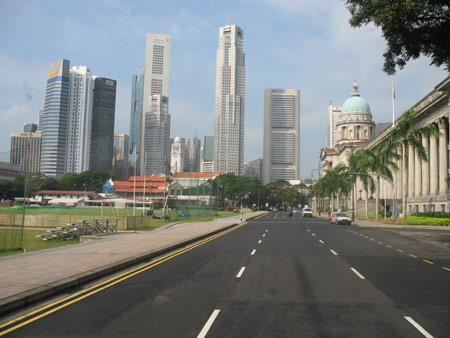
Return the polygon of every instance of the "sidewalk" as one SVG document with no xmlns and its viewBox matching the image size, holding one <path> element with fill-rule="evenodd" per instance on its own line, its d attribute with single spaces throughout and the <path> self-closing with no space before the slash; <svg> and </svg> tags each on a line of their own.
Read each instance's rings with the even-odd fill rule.
<svg viewBox="0 0 450 338">
<path fill-rule="evenodd" d="M 93 240 L 85 239 L 85 243 L 45 250 L 13 255 L 0 258 L 0 315 L 7 313 L 70 288 L 130 266 L 181 247 L 233 226 L 240 223 L 240 215 L 207 222 L 173 224 L 157 230 L 148 232 L 121 232 L 105 236 L 100 240 Z M 255 218 L 266 213 L 262 211 L 243 215 L 243 221 Z"/>
<path fill-rule="evenodd" d="M 357 219 L 351 224 L 352 226 L 369 227 L 381 227 L 385 228 L 404 229 L 421 229 L 442 230 L 446 230 L 450 231 L 450 226 L 437 226 L 415 225 L 409 225 L 405 224 L 393 223 L 391 219 L 388 218 L 385 223 L 383 218 L 380 218 L 378 222 L 374 220 Z M 320 215 L 314 214 L 315 217 L 319 217 L 324 219 L 328 219 L 328 214 L 322 214 Z"/>
</svg>

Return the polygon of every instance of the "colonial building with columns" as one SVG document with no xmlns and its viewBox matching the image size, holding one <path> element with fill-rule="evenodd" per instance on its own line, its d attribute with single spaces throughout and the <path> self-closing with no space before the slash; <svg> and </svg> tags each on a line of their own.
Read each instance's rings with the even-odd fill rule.
<svg viewBox="0 0 450 338">
<path fill-rule="evenodd" d="M 450 76 L 434 87 L 432 91 L 411 107 L 417 114 L 416 127 L 433 126 L 439 130 L 439 136 L 421 136 L 421 141 L 427 153 L 428 161 L 420 161 L 416 150 L 411 146 L 402 145 L 397 152 L 402 157 L 397 163 L 399 170 L 393 172 L 393 181 L 382 178 L 380 186 L 380 200 L 390 211 L 395 209 L 397 215 L 403 214 L 405 206 L 408 215 L 416 212 L 437 211 L 450 212 L 450 197 L 446 180 L 449 175 L 449 121 L 450 107 L 449 98 L 445 91 L 450 91 Z M 369 105 L 365 106 L 365 101 L 357 95 L 358 87 L 354 83 L 351 97 L 344 103 L 337 127 L 337 148 L 324 148 L 321 152 L 321 159 L 324 171 L 346 164 L 349 153 L 361 147 L 373 149 L 391 135 L 395 127 L 391 125 L 379 134 L 375 134 L 375 124 L 371 121 L 370 109 Z M 363 190 L 361 183 L 358 178 L 355 192 Z M 361 203 L 356 203 L 358 215 L 362 213 L 359 209 Z M 350 196 L 345 205 L 351 208 Z M 402 196 L 406 197 L 406 205 L 402 205 Z M 370 199 L 369 194 L 365 194 L 364 199 Z M 359 199 L 363 199 L 360 193 Z"/>
</svg>

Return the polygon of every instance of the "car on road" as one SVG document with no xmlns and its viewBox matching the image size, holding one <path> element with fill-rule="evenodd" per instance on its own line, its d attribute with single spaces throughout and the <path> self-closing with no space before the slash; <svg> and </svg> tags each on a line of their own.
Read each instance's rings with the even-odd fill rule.
<svg viewBox="0 0 450 338">
<path fill-rule="evenodd" d="M 306 207 L 304 209 L 303 207 L 302 213 L 302 217 L 312 217 L 312 209 L 307 207 Z"/>
<path fill-rule="evenodd" d="M 330 218 L 330 223 L 335 224 L 345 224 L 350 225 L 352 221 L 350 216 L 344 213 L 333 213 Z"/>
<path fill-rule="evenodd" d="M 299 213 L 299 209 L 297 208 L 292 208 L 293 215 L 294 214 L 298 214 Z"/>
</svg>

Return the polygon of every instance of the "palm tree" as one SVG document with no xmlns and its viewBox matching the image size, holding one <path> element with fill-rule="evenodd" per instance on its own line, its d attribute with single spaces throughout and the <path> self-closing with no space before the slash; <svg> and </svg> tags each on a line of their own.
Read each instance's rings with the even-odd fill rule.
<svg viewBox="0 0 450 338">
<path fill-rule="evenodd" d="M 334 210 L 334 203 L 336 196 L 339 202 L 339 197 L 343 196 L 347 196 L 351 189 L 351 181 L 346 174 L 346 166 L 338 166 L 326 172 L 324 179 L 324 189 L 329 195 L 331 203 L 331 212 L 335 211 Z"/>
<path fill-rule="evenodd" d="M 380 181 L 380 176 L 384 176 L 393 181 L 392 170 L 398 171 L 398 167 L 395 161 L 401 158 L 395 151 L 397 145 L 389 140 L 387 140 L 379 144 L 373 151 L 369 149 L 362 149 L 360 153 L 360 169 L 363 172 L 373 173 L 376 177 L 376 219 L 378 222 L 379 216 L 379 203 Z"/>
<path fill-rule="evenodd" d="M 357 173 L 360 175 L 357 175 L 360 179 L 362 183 L 364 190 L 366 194 L 365 213 L 366 220 L 368 217 L 368 210 L 369 192 L 373 193 L 375 189 L 375 184 L 373 178 L 369 174 L 366 169 L 364 165 L 364 154 L 361 148 L 354 153 L 349 155 L 348 160 L 348 171 L 351 172 Z"/>
<path fill-rule="evenodd" d="M 423 135 L 427 137 L 431 136 L 438 137 L 441 133 L 433 126 L 420 127 L 416 125 L 417 114 L 414 109 L 410 109 L 403 113 L 403 114 L 399 120 L 391 136 L 391 143 L 397 148 L 402 148 L 402 164 L 401 173 L 403 189 L 402 198 L 402 206 L 404 218 L 406 221 L 406 213 L 408 189 L 407 177 L 404 173 L 407 165 L 407 159 L 406 152 L 410 144 L 416 152 L 417 151 L 420 161 L 428 161 L 427 155 L 427 151 L 421 142 L 421 136 Z"/>
</svg>

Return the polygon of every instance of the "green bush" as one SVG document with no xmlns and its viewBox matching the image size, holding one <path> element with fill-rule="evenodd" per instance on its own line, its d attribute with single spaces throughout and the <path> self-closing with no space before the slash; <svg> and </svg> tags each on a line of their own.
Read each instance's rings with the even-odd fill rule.
<svg viewBox="0 0 450 338">
<path fill-rule="evenodd" d="M 417 213 L 411 214 L 411 216 L 418 217 L 437 218 L 450 218 L 450 213 L 442 212 L 421 212 Z"/>
<path fill-rule="evenodd" d="M 410 215 L 412 216 L 408 216 L 406 221 L 405 224 L 414 225 L 430 225 L 445 226 L 449 226 L 450 224 L 450 218 L 438 218 L 419 216 L 421 217 Z"/>
</svg>

